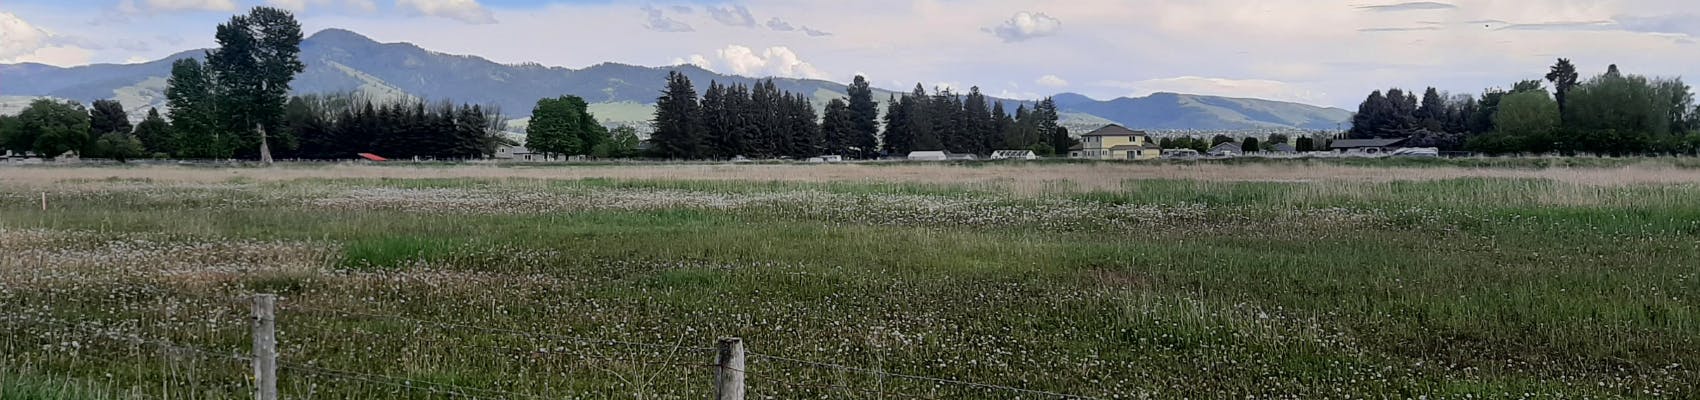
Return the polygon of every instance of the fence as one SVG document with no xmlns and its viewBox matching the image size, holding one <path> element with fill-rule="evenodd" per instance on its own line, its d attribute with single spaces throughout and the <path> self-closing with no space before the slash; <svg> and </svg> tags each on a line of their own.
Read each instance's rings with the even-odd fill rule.
<svg viewBox="0 0 1700 400">
<path fill-rule="evenodd" d="M 802 368 L 827 370 L 835 374 L 861 374 L 880 381 L 901 380 L 937 386 L 951 386 L 975 391 L 975 398 L 1024 398 L 1090 399 L 1094 397 L 935 377 L 899 373 L 828 362 L 766 354 L 747 350 L 745 341 L 735 337 L 721 338 L 711 347 L 636 342 L 446 322 L 400 316 L 296 305 L 280 304 L 276 295 L 258 294 L 243 299 L 251 308 L 248 333 L 251 342 L 246 353 L 214 350 L 129 334 L 85 328 L 84 324 L 68 321 L 58 323 L 89 338 L 107 339 L 157 349 L 162 352 L 224 362 L 245 363 L 252 371 L 246 375 L 254 400 L 279 400 L 279 377 L 290 375 L 315 376 L 392 388 L 395 393 L 416 392 L 453 398 L 484 399 L 549 399 L 554 397 L 517 391 L 355 371 L 324 366 L 317 362 L 296 360 L 279 351 L 277 336 L 280 327 L 289 329 L 289 318 L 280 318 L 278 311 L 389 321 L 421 327 L 474 331 L 483 333 L 611 346 L 615 345 L 664 350 L 682 350 L 712 352 L 712 358 L 696 362 L 670 362 L 603 355 L 579 355 L 588 358 L 610 361 L 650 363 L 712 371 L 710 380 L 701 383 L 712 399 L 721 400 L 772 397 L 751 394 L 753 385 L 838 391 L 854 398 L 942 398 L 935 394 L 906 393 L 882 387 L 859 387 L 833 382 L 811 382 L 782 372 Z M 0 314 L 0 321 L 25 318 Z M 114 360 L 96 358 L 110 363 Z"/>
</svg>

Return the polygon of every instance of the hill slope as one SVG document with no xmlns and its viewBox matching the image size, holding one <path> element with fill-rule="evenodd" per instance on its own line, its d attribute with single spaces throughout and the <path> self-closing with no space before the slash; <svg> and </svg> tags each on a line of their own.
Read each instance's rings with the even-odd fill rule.
<svg viewBox="0 0 1700 400">
<path fill-rule="evenodd" d="M 655 68 L 604 62 L 581 70 L 531 64 L 507 65 L 472 56 L 437 53 L 408 43 L 381 43 L 347 30 L 329 29 L 310 36 L 302 44 L 302 58 L 308 69 L 292 84 L 296 93 L 360 91 L 383 98 L 409 96 L 500 106 L 509 116 L 526 117 L 537 99 L 569 94 L 583 97 L 603 112 L 604 122 L 637 123 L 647 119 L 646 106 L 654 102 L 669 70 L 680 70 L 702 89 L 712 80 L 727 83 L 754 84 L 757 78 L 718 74 L 695 66 Z M 1337 122 L 1348 120 L 1350 114 L 1342 110 L 1262 100 L 1163 94 L 1140 99 L 1093 100 L 1080 95 L 1066 94 L 1057 97 L 1065 122 L 1083 126 L 1109 121 L 1145 129 L 1238 129 L 1284 127 L 1312 129 L 1333 128 Z M 97 99 L 117 98 L 135 112 L 164 105 L 163 89 L 173 60 L 204 55 L 203 50 L 192 50 L 153 62 L 123 65 L 103 64 L 63 68 L 37 64 L 0 65 L 1 96 L 48 96 L 89 102 Z M 818 108 L 828 99 L 844 95 L 844 84 L 818 80 L 775 78 L 780 90 L 813 94 Z M 876 100 L 883 101 L 892 92 L 875 89 Z M 1011 113 L 1019 101 L 1004 100 Z"/>
</svg>

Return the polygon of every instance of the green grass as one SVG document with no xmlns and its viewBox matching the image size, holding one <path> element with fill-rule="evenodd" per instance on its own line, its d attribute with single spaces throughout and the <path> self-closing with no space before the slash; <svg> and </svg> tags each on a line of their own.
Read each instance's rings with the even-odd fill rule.
<svg viewBox="0 0 1700 400">
<path fill-rule="evenodd" d="M 899 372 L 1094 396 L 1145 394 L 1161 397 L 1520 397 L 1524 395 L 1582 397 L 1695 396 L 1700 353 L 1700 187 L 1689 185 L 1582 187 L 1541 180 L 1473 179 L 1387 183 L 1128 181 L 1119 190 L 1017 198 L 970 186 L 902 184 L 583 180 L 578 181 L 458 180 L 307 180 L 216 188 L 100 189 L 105 182 L 66 183 L 54 210 L 44 213 L 25 202 L 0 201 L 0 228 L 89 233 L 0 250 L 49 250 L 67 254 L 137 254 L 100 264 L 114 272 L 72 275 L 53 266 L 35 269 L 81 280 L 22 279 L 30 258 L 16 257 L 0 304 L 76 320 L 103 321 L 174 342 L 239 352 L 245 342 L 244 305 L 228 299 L 259 291 L 283 293 L 284 360 L 366 373 L 547 396 L 697 398 L 709 382 L 708 353 L 491 332 L 325 312 L 348 310 L 567 336 L 705 347 L 721 336 L 743 336 L 753 352 Z M 116 387 L 189 389 L 203 398 L 243 397 L 241 376 L 132 345 L 91 340 L 87 352 L 134 362 L 117 366 L 66 354 L 56 343 L 76 333 L 0 320 L 6 339 L 0 355 L 72 379 L 109 379 Z M 795 193 L 839 199 L 820 203 L 780 200 L 727 207 L 686 206 L 493 212 L 416 207 L 348 209 L 319 206 L 310 199 L 375 188 L 580 196 L 711 194 L 738 197 Z M 849 387 L 945 398 L 1008 398 L 1008 393 L 831 371 L 758 358 L 750 364 L 752 390 L 776 398 L 866 398 Z M 877 218 L 890 208 L 969 200 L 990 212 L 1057 207 L 1195 210 L 1137 225 L 979 221 L 944 224 L 925 219 Z M 275 240 L 333 248 L 318 270 L 170 273 L 148 269 L 228 259 L 270 265 L 289 259 L 206 248 L 203 243 L 265 243 Z M 439 398 L 446 394 L 392 389 L 285 371 L 284 391 L 293 396 Z M 207 371 L 200 384 L 188 384 L 183 371 Z M 477 205 L 519 209 L 529 199 Z M 0 193 L 0 199 L 28 198 L 29 193 Z"/>
</svg>

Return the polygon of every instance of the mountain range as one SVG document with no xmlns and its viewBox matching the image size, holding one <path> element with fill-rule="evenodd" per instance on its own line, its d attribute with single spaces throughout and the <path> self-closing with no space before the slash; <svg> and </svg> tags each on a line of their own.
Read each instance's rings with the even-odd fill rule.
<svg viewBox="0 0 1700 400">
<path fill-rule="evenodd" d="M 691 65 L 658 68 L 609 63 L 576 69 L 527 64 L 502 64 L 474 56 L 437 53 L 409 43 L 381 43 L 351 31 L 329 28 L 304 39 L 300 55 L 307 68 L 291 85 L 296 93 L 360 92 L 381 98 L 414 97 L 499 106 L 512 118 L 526 118 L 537 99 L 568 94 L 586 98 L 598 118 L 609 124 L 641 124 L 648 120 L 668 72 L 678 69 L 703 89 L 710 82 L 753 84 L 758 78 L 721 74 Z M 1055 96 L 1064 126 L 1083 130 L 1109 123 L 1151 130 L 1336 129 L 1349 122 L 1351 113 L 1346 110 L 1267 100 L 1168 93 L 1159 93 L 1144 97 L 1099 100 L 1067 92 Z M 53 97 L 87 102 L 109 98 L 117 99 L 139 117 L 149 107 L 164 107 L 164 90 L 172 63 L 178 59 L 204 56 L 204 50 L 189 50 L 153 62 L 59 67 L 40 64 L 0 64 L 0 95 L 9 102 L 36 97 Z M 820 80 L 773 78 L 780 90 L 811 94 L 820 108 L 828 99 L 845 96 L 845 84 Z M 893 91 L 875 89 L 876 100 L 883 102 Z M 1001 100 L 1012 113 L 1019 100 Z"/>
</svg>

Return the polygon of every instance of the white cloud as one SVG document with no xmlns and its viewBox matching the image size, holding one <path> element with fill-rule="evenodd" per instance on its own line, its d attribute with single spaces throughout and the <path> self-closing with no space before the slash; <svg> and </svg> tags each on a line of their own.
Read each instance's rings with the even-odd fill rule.
<svg viewBox="0 0 1700 400">
<path fill-rule="evenodd" d="M 365 12 L 372 12 L 376 10 L 376 5 L 373 0 L 266 0 L 266 3 L 272 6 L 298 12 L 305 11 L 310 7 L 337 6 L 350 10 Z"/>
<path fill-rule="evenodd" d="M 776 31 L 783 31 L 788 32 L 798 30 L 787 22 L 777 17 L 772 17 L 765 25 L 770 29 Z"/>
<path fill-rule="evenodd" d="M 453 19 L 471 24 L 492 24 L 497 22 L 490 10 L 485 8 L 475 0 L 397 0 L 396 5 L 399 9 L 418 15 L 435 16 Z"/>
<path fill-rule="evenodd" d="M 1159 92 L 1235 97 L 1242 97 L 1316 104 L 1320 103 L 1326 98 L 1326 93 L 1319 93 L 1284 82 L 1271 80 L 1253 79 L 1243 80 L 1190 76 L 1155 79 L 1130 82 L 1112 81 L 1099 81 L 1098 86 L 1110 87 L 1131 90 L 1131 96 L 1147 96 Z"/>
<path fill-rule="evenodd" d="M 143 0 L 139 5 L 133 0 L 121 0 L 119 4 L 119 10 L 126 13 L 151 12 L 198 11 L 234 11 L 238 8 L 233 0 Z"/>
<path fill-rule="evenodd" d="M 687 23 L 668 17 L 662 9 L 647 5 L 642 8 L 646 15 L 645 28 L 653 31 L 662 32 L 693 32 L 695 29 Z"/>
<path fill-rule="evenodd" d="M 711 60 L 700 54 L 694 54 L 687 58 L 674 58 L 670 65 L 676 66 L 691 65 L 706 69 L 711 69 L 713 68 Z"/>
<path fill-rule="evenodd" d="M 1042 86 L 1057 88 L 1066 87 L 1070 84 L 1068 81 L 1055 75 L 1044 75 L 1034 82 Z"/>
<path fill-rule="evenodd" d="M 88 63 L 92 52 L 88 49 L 72 44 L 77 40 L 60 36 L 36 26 L 9 12 L 0 12 L 0 62 L 9 63 L 19 63 L 30 62 L 61 66 L 68 66 Z"/>
<path fill-rule="evenodd" d="M 725 25 L 739 27 L 752 27 L 756 26 L 756 20 L 748 8 L 743 5 L 731 5 L 722 7 L 715 7 L 711 6 L 706 8 L 713 19 Z"/>
<path fill-rule="evenodd" d="M 828 75 L 813 65 L 804 61 L 792 50 L 783 46 L 770 47 L 758 53 L 748 47 L 737 45 L 730 45 L 716 52 L 721 64 L 725 65 L 730 73 L 746 76 L 757 77 L 773 76 L 780 77 L 818 79 L 828 79 Z"/>
<path fill-rule="evenodd" d="M 1054 35 L 1061 27 L 1061 21 L 1044 13 L 1019 12 L 998 26 L 984 29 L 984 31 L 994 34 L 1006 42 L 1018 42 L 1041 37 Z"/>
</svg>

